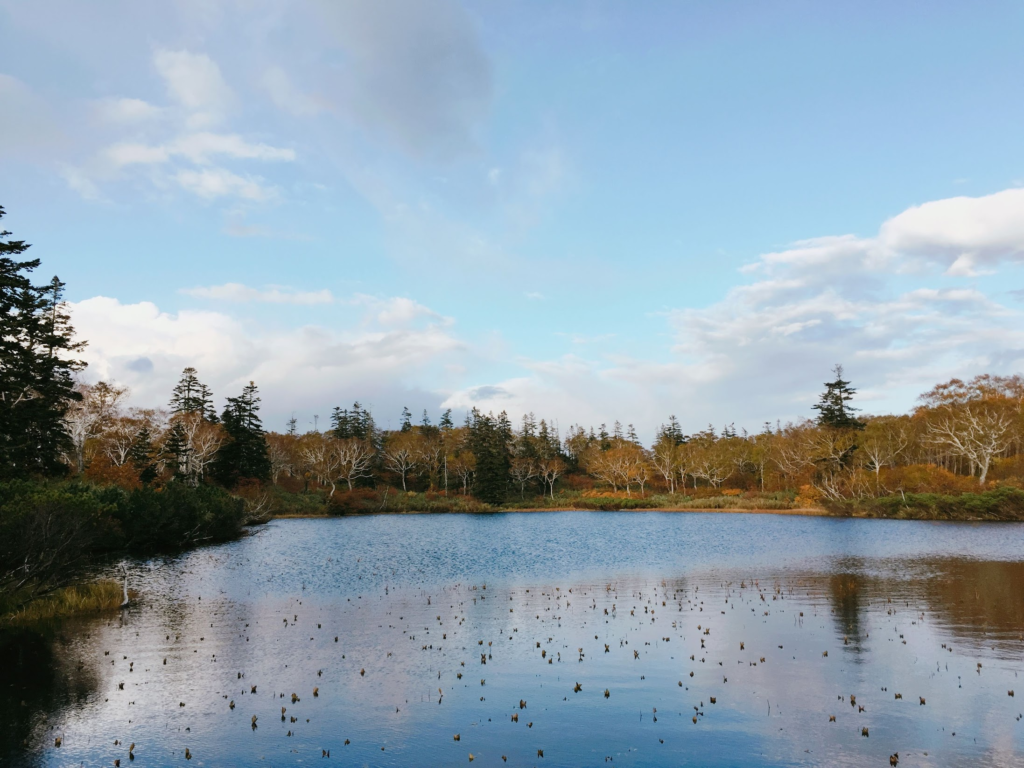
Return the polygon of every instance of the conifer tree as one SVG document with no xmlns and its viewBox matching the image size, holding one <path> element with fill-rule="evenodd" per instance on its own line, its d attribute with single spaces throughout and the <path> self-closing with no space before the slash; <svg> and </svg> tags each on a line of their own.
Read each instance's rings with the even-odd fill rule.
<svg viewBox="0 0 1024 768">
<path fill-rule="evenodd" d="M 505 414 L 498 418 L 481 414 L 475 408 L 472 413 L 471 440 L 471 450 L 476 460 L 474 490 L 474 495 L 487 503 L 500 504 L 505 500 L 508 488 L 510 465 L 506 432 L 511 435 L 511 427 Z"/>
<path fill-rule="evenodd" d="M 439 428 L 443 431 L 447 431 L 454 428 L 454 423 L 451 417 L 451 408 L 445 410 L 439 421 Z"/>
<path fill-rule="evenodd" d="M 403 432 L 411 431 L 412 427 L 411 418 L 411 413 L 407 407 L 403 407 L 402 414 L 402 418 L 400 430 Z"/>
<path fill-rule="evenodd" d="M 184 369 L 178 383 L 173 389 L 170 404 L 171 414 L 186 414 L 197 413 L 212 423 L 217 423 L 217 417 L 213 403 L 212 391 L 198 379 L 197 372 L 194 367 L 189 366 Z"/>
<path fill-rule="evenodd" d="M 837 364 L 833 370 L 835 381 L 825 383 L 826 390 L 821 395 L 818 403 L 811 407 L 819 412 L 817 421 L 819 425 L 843 429 L 854 429 L 861 430 L 865 428 L 865 423 L 852 416 L 858 409 L 849 404 L 857 390 L 851 387 L 849 381 L 843 379 L 844 370 L 842 365 Z"/>
<path fill-rule="evenodd" d="M 675 445 L 680 445 L 686 442 L 686 438 L 683 433 L 677 417 L 673 414 L 671 415 L 667 424 L 663 424 L 659 429 L 657 435 L 658 439 L 666 439 L 671 440 Z"/>
<path fill-rule="evenodd" d="M 9 239 L 10 232 L 0 230 L 0 476 L 24 476 L 34 474 L 59 474 L 64 468 L 60 458 L 70 444 L 63 418 L 71 402 L 82 399 L 74 389 L 73 373 L 84 368 L 84 363 L 69 358 L 85 346 L 84 342 L 75 342 L 73 329 L 63 301 L 64 284 L 55 276 L 47 285 L 34 286 L 28 275 L 40 265 L 38 258 L 21 262 L 14 259 L 29 248 L 27 242 Z M 0 206 L 0 219 L 5 210 Z"/>
<path fill-rule="evenodd" d="M 173 479 L 187 479 L 189 460 L 189 441 L 183 424 L 179 421 L 172 421 L 163 443 L 162 456 L 164 464 L 170 471 Z"/>
<path fill-rule="evenodd" d="M 250 381 L 240 396 L 227 399 L 227 404 L 221 416 L 222 422 L 227 438 L 219 450 L 213 464 L 213 474 L 220 483 L 228 487 L 233 487 L 242 479 L 268 480 L 272 469 L 261 421 L 258 414 L 260 401 L 256 385 Z"/>
<path fill-rule="evenodd" d="M 153 449 L 152 436 L 148 427 L 143 426 L 138 432 L 130 450 L 129 457 L 139 477 L 140 482 L 147 485 L 155 480 L 157 476 L 157 468 L 153 456 Z"/>
</svg>

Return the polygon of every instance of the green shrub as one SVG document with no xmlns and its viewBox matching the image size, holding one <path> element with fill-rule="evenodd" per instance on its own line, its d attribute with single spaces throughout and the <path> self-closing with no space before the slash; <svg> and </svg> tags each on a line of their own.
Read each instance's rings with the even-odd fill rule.
<svg viewBox="0 0 1024 768">
<path fill-rule="evenodd" d="M 1024 490 L 1012 487 L 1001 487 L 990 491 L 952 495 L 925 493 L 890 496 L 829 503 L 828 508 L 837 514 L 898 519 L 961 520 L 1024 521 Z"/>
</svg>

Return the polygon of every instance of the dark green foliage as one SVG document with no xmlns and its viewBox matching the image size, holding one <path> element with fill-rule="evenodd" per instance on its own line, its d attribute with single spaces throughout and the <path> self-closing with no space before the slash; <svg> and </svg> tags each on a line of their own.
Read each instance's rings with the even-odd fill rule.
<svg viewBox="0 0 1024 768">
<path fill-rule="evenodd" d="M 439 423 L 439 428 L 443 431 L 454 429 L 454 424 L 451 415 L 451 410 L 449 407 L 441 416 Z"/>
<path fill-rule="evenodd" d="M 159 552 L 174 551 L 200 543 L 230 540 L 240 535 L 245 521 L 243 501 L 214 486 L 193 487 L 173 481 L 160 490 L 148 486 L 130 492 L 116 486 L 100 487 L 78 482 L 0 481 L 0 614 L 15 609 L 28 601 L 76 581 L 85 569 L 99 558 L 120 553 L 143 556 Z"/>
<path fill-rule="evenodd" d="M 161 489 L 146 487 L 134 490 L 120 498 L 112 515 L 118 524 L 122 547 L 133 553 L 145 553 L 180 549 L 204 542 L 218 542 L 230 540 L 238 536 L 244 523 L 244 502 L 221 489 L 210 485 L 191 486 L 178 482 L 170 482 Z"/>
<path fill-rule="evenodd" d="M 169 468 L 174 479 L 187 479 L 189 445 L 183 424 L 179 421 L 173 421 L 168 430 L 163 445 L 163 459 L 165 466 Z"/>
<path fill-rule="evenodd" d="M 74 389 L 73 373 L 83 367 L 82 363 L 69 358 L 85 346 L 73 340 L 74 332 L 63 304 L 63 285 L 56 276 L 46 285 L 33 285 L 28 275 L 40 265 L 39 259 L 20 261 L 14 259 L 29 248 L 26 242 L 7 239 L 11 233 L 0 230 L 0 477 L 61 474 L 65 469 L 60 456 L 70 445 L 63 419 L 70 402 L 81 399 Z M 5 211 L 0 206 L 0 219 Z"/>
<path fill-rule="evenodd" d="M 170 404 L 171 414 L 185 414 L 198 413 L 204 418 L 213 423 L 217 423 L 217 417 L 213 403 L 213 397 L 211 389 L 200 382 L 195 368 L 189 366 L 184 369 L 178 384 L 173 389 Z"/>
<path fill-rule="evenodd" d="M 356 438 L 376 442 L 376 427 L 370 411 L 366 409 L 357 401 L 353 405 L 351 410 L 336 407 L 333 411 L 331 416 L 332 430 L 333 435 L 340 439 Z"/>
<path fill-rule="evenodd" d="M 675 415 L 671 415 L 667 424 L 660 425 L 655 441 L 658 442 L 663 439 L 671 440 L 676 445 L 680 445 L 686 442 L 686 437 L 682 431 L 679 421 Z"/>
<path fill-rule="evenodd" d="M 838 502 L 826 502 L 826 506 L 833 512 L 842 515 L 904 519 L 1024 521 L 1024 490 L 1011 487 L 1002 487 L 987 492 L 952 495 L 924 493 L 861 499 Z"/>
<path fill-rule="evenodd" d="M 505 500 L 508 488 L 510 463 L 509 448 L 512 435 L 511 426 L 504 412 L 497 417 L 482 414 L 474 409 L 472 413 L 472 425 L 470 429 L 470 449 L 476 458 L 476 466 L 473 493 L 478 499 L 491 504 L 500 504 Z"/>
<path fill-rule="evenodd" d="M 826 390 L 820 397 L 819 402 L 811 407 L 818 411 L 818 424 L 822 426 L 844 429 L 864 429 L 865 423 L 855 418 L 853 414 L 858 410 L 849 404 L 857 390 L 850 386 L 850 382 L 843 379 L 843 367 L 837 364 L 833 370 L 836 377 L 834 381 L 825 383 Z"/>
<path fill-rule="evenodd" d="M 403 407 L 401 427 L 400 428 L 402 432 L 409 432 L 412 428 L 411 417 L 411 413 L 407 407 Z"/>
<path fill-rule="evenodd" d="M 129 457 L 139 476 L 139 480 L 145 485 L 152 483 L 158 477 L 158 471 L 155 459 L 155 452 L 152 442 L 152 437 L 148 428 L 144 426 L 140 429 L 130 450 Z"/>
<path fill-rule="evenodd" d="M 235 487 L 241 479 L 269 480 L 271 465 L 263 428 L 258 414 L 260 400 L 255 383 L 250 382 L 239 397 L 229 398 L 221 418 L 227 436 L 213 463 L 212 474 L 225 487 Z"/>
</svg>

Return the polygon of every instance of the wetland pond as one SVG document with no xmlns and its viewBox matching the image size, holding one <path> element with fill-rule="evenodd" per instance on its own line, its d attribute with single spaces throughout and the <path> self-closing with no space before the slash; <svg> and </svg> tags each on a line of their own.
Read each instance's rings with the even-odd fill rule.
<svg viewBox="0 0 1024 768">
<path fill-rule="evenodd" d="M 240 766 L 348 765 L 389 766 L 619 766 L 898 765 L 905 766 L 1024 766 L 1024 525 L 939 523 L 737 514 L 567 512 L 534 514 L 384 516 L 274 521 L 241 541 L 134 564 L 132 586 L 141 597 L 124 612 L 66 621 L 28 640 L 7 640 L 1 714 L 0 764 L 14 766 Z"/>
</svg>

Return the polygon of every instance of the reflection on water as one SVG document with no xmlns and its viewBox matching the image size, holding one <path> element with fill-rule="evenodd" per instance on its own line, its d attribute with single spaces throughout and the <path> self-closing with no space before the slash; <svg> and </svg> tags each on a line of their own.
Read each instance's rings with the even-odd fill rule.
<svg viewBox="0 0 1024 768">
<path fill-rule="evenodd" d="M 1024 759 L 1024 525 L 979 526 L 770 516 L 569 513 L 544 515 L 409 517 L 277 522 L 245 541 L 139 565 L 140 604 L 125 613 L 50 628 L 46 643 L 25 635 L 3 639 L 0 754 L 6 765 L 256 765 L 292 765 L 330 758 L 357 765 L 467 765 L 548 765 L 883 765 L 898 753 L 899 765 L 1020 765 Z"/>
</svg>

